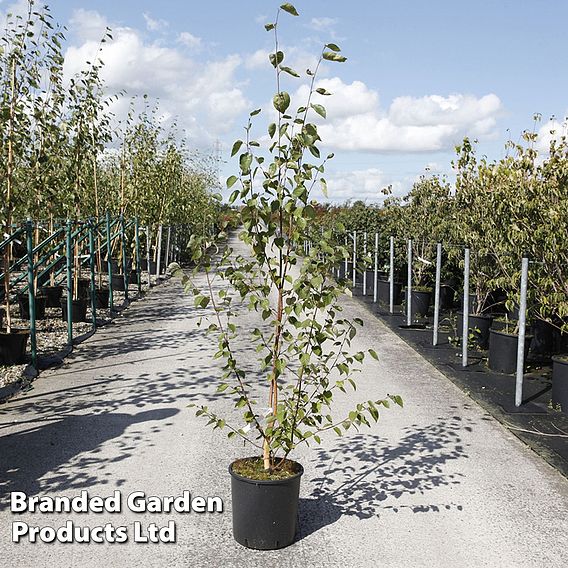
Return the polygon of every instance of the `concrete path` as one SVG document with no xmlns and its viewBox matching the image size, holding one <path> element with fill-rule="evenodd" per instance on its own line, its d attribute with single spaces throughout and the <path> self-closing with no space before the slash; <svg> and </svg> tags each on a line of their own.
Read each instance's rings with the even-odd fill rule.
<svg viewBox="0 0 568 568">
<path fill-rule="evenodd" d="M 219 369 L 210 361 L 216 345 L 197 325 L 199 315 L 176 281 L 169 281 L 78 348 L 61 369 L 43 373 L 32 389 L 0 408 L 0 564 L 7 567 L 109 566 L 273 567 L 536 567 L 563 567 L 568 565 L 568 482 L 374 318 L 358 301 L 345 297 L 345 308 L 351 317 L 362 317 L 367 323 L 353 345 L 356 349 L 375 348 L 381 361 L 368 360 L 358 379 L 358 391 L 339 401 L 338 416 L 358 401 L 400 393 L 406 408 L 383 411 L 381 421 L 371 429 L 339 439 L 329 434 L 321 447 L 304 448 L 295 456 L 305 467 L 301 493 L 301 530 L 297 543 L 284 550 L 260 553 L 242 548 L 232 540 L 230 482 L 227 467 L 231 460 L 252 451 L 206 427 L 187 406 L 190 402 L 210 401 L 210 407 L 232 414 L 230 399 L 214 395 Z M 82 489 L 105 498 L 120 490 L 124 498 L 135 490 L 162 497 L 189 491 L 195 496 L 220 496 L 225 503 L 224 513 L 133 513 L 123 508 L 122 513 L 10 513 L 9 491 L 24 491 L 30 496 L 77 496 Z M 11 543 L 12 522 L 21 520 L 32 526 L 61 528 L 70 519 L 79 527 L 128 526 L 130 538 L 125 544 L 52 544 Z M 164 526 L 172 519 L 177 527 L 177 544 L 142 544 L 132 542 L 134 522 Z M 249 325 L 253 316 L 243 315 L 240 322 Z"/>
</svg>

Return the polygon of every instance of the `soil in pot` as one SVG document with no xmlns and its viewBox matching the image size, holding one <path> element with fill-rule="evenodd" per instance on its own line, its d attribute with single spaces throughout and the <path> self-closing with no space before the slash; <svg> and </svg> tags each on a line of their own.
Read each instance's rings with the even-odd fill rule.
<svg viewBox="0 0 568 568">
<path fill-rule="evenodd" d="M 249 548 L 264 550 L 272 550 L 282 548 L 294 542 L 297 526 L 300 480 L 303 473 L 302 465 L 286 459 L 286 467 L 278 474 L 270 476 L 281 478 L 253 479 L 249 476 L 258 477 L 263 475 L 262 458 L 254 457 L 235 461 L 228 467 L 231 477 L 233 516 L 233 533 L 236 541 Z"/>
<path fill-rule="evenodd" d="M 516 372 L 517 360 L 518 335 L 495 330 L 491 328 L 490 332 L 488 365 L 491 370 L 501 373 L 512 374 Z M 525 363 L 530 345 L 533 338 L 532 335 L 525 335 L 525 349 L 524 349 Z"/>
<path fill-rule="evenodd" d="M 472 314 L 469 314 L 468 323 L 469 334 L 474 343 L 481 349 L 486 350 L 489 345 L 490 328 L 492 323 L 493 317 L 489 315 L 481 314 L 476 315 Z M 460 339 L 462 337 L 463 323 L 463 312 L 457 311 L 457 335 Z"/>
<path fill-rule="evenodd" d="M 568 355 L 562 355 L 551 358 L 553 362 L 552 383 L 552 403 L 554 407 L 558 407 L 564 414 L 568 414 Z"/>
<path fill-rule="evenodd" d="M 29 334 L 29 330 L 15 330 L 13 329 L 11 333 L 8 333 L 4 330 L 0 332 L 0 365 L 13 365 L 25 363 L 26 357 L 26 351 Z"/>
<path fill-rule="evenodd" d="M 382 303 L 388 305 L 390 304 L 390 282 L 383 280 L 378 280 L 378 300 Z M 402 289 L 402 282 L 394 282 L 393 287 L 394 305 L 400 305 L 401 301 Z"/>
<path fill-rule="evenodd" d="M 89 301 L 87 298 L 81 298 L 76 300 L 72 300 L 72 322 L 82 322 L 86 321 L 86 314 Z M 63 321 L 67 321 L 67 298 L 61 298 L 62 318 Z"/>
<path fill-rule="evenodd" d="M 20 316 L 22 320 L 30 320 L 29 300 L 29 296 L 27 292 L 23 294 L 18 294 L 17 299 L 20 311 Z M 46 315 L 45 309 L 47 300 L 45 295 L 37 294 L 35 298 L 35 316 L 37 320 L 45 319 Z"/>
<path fill-rule="evenodd" d="M 41 289 L 41 293 L 45 296 L 46 300 L 46 307 L 60 307 L 60 302 L 64 288 L 63 286 L 43 286 Z"/>
</svg>

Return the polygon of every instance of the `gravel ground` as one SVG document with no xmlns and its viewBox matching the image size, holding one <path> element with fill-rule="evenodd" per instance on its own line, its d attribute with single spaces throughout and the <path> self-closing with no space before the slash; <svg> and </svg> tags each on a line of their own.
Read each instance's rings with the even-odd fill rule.
<svg viewBox="0 0 568 568">
<path fill-rule="evenodd" d="M 62 352 L 67 347 L 67 322 L 62 319 L 62 308 L 46 308 L 46 319 L 36 320 L 38 356 L 45 357 Z M 25 378 L 25 372 L 31 359 L 30 346 L 28 341 L 28 363 L 20 365 L 0 366 L 0 388 L 7 386 Z M 116 291 L 113 294 L 116 313 L 112 317 L 109 309 L 97 309 L 97 321 L 99 326 L 104 325 L 110 321 L 125 308 L 125 297 L 124 292 Z M 89 307 L 86 317 L 86 321 L 73 323 L 73 338 L 79 338 L 92 331 L 92 315 Z M 29 321 L 20 319 L 20 311 L 16 304 L 12 313 L 12 326 L 16 329 L 24 329 L 29 328 Z M 130 301 L 138 298 L 137 285 L 130 285 L 129 290 Z M 142 297 L 148 290 L 147 276 L 143 274 Z M 105 274 L 103 278 L 103 286 L 108 286 L 108 278 Z M 152 278 L 152 285 L 156 285 L 156 279 Z M 88 274 L 83 274 L 81 278 L 87 278 Z"/>
</svg>

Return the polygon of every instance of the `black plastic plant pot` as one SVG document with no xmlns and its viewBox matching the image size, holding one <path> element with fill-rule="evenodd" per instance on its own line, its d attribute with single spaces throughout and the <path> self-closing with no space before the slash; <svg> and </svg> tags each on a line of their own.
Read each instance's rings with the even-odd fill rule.
<svg viewBox="0 0 568 568">
<path fill-rule="evenodd" d="M 378 280 L 378 301 L 384 304 L 389 305 L 390 301 L 390 282 L 383 280 Z M 394 305 L 400 305 L 401 301 L 402 287 L 402 283 L 398 282 L 394 282 L 393 288 L 394 300 Z"/>
<path fill-rule="evenodd" d="M 86 321 L 86 317 L 87 309 L 89 302 L 88 298 L 81 298 L 76 300 L 72 300 L 72 316 L 71 321 L 76 323 Z M 67 321 L 67 298 L 61 298 L 62 318 L 63 321 Z"/>
<path fill-rule="evenodd" d="M 544 356 L 550 356 L 553 351 L 553 326 L 548 322 L 538 319 L 534 319 L 532 326 L 533 339 L 530 348 L 532 354 Z"/>
<path fill-rule="evenodd" d="M 493 316 L 482 314 L 477 315 L 469 314 L 468 323 L 469 334 L 473 336 L 473 340 L 478 347 L 485 350 L 489 347 L 489 342 L 490 330 L 493 320 Z M 458 311 L 457 316 L 457 336 L 461 338 L 463 329 L 463 312 Z"/>
<path fill-rule="evenodd" d="M 46 300 L 46 307 L 54 308 L 55 307 L 59 307 L 63 291 L 63 286 L 42 286 L 41 293 L 45 296 Z"/>
<path fill-rule="evenodd" d="M 413 321 L 415 318 L 426 317 L 428 313 L 430 307 L 432 295 L 431 291 L 418 291 L 412 290 L 411 295 L 412 293 L 411 317 Z"/>
<path fill-rule="evenodd" d="M 124 291 L 125 289 L 125 279 L 123 274 L 113 274 L 112 277 L 112 287 L 114 291 Z"/>
<path fill-rule="evenodd" d="M 137 285 L 138 283 L 138 274 L 136 270 L 132 270 L 130 273 L 129 283 Z"/>
<path fill-rule="evenodd" d="M 29 335 L 29 331 L 25 330 L 12 330 L 12 333 L 0 332 L 0 365 L 13 365 L 25 363 L 27 343 Z"/>
<path fill-rule="evenodd" d="M 449 285 L 440 285 L 440 310 L 451 310 L 454 306 L 455 290 Z"/>
<path fill-rule="evenodd" d="M 155 275 L 156 275 L 157 269 L 157 262 L 151 260 L 149 266 L 149 268 L 150 274 Z"/>
<path fill-rule="evenodd" d="M 78 284 L 79 297 L 82 298 L 88 298 L 90 295 L 90 283 L 91 285 L 90 279 L 79 279 Z"/>
<path fill-rule="evenodd" d="M 147 258 L 140 258 L 140 262 L 139 260 L 141 270 L 143 271 L 147 271 L 148 267 L 148 263 Z"/>
<path fill-rule="evenodd" d="M 263 550 L 274 550 L 288 546 L 294 542 L 297 528 L 300 481 L 304 471 L 302 466 L 296 463 L 297 473 L 290 478 L 279 480 L 254 480 L 243 477 L 233 471 L 233 464 L 228 468 L 231 476 L 233 519 L 233 534 L 236 541 L 247 548 Z"/>
<path fill-rule="evenodd" d="M 516 372 L 517 362 L 517 357 L 518 335 L 490 329 L 489 351 L 488 364 L 490 369 L 497 372 L 507 374 L 512 374 Z M 531 341 L 533 340 L 533 335 L 525 335 L 524 361 L 526 361 Z"/>
<path fill-rule="evenodd" d="M 374 270 L 366 270 L 366 290 L 365 288 L 366 295 L 370 295 L 372 296 L 374 292 Z"/>
<path fill-rule="evenodd" d="M 560 406 L 560 410 L 565 414 L 568 414 L 568 355 L 564 355 L 560 356 L 552 357 L 553 364 L 552 381 L 552 401 L 553 405 Z"/>
<path fill-rule="evenodd" d="M 29 300 L 29 296 L 27 292 L 23 294 L 18 294 L 17 299 L 20 311 L 20 316 L 22 320 L 30 320 Z M 45 319 L 46 315 L 45 308 L 46 310 L 46 296 L 37 294 L 35 298 L 35 316 L 37 320 Z"/>
<path fill-rule="evenodd" d="M 105 309 L 109 307 L 109 303 L 110 293 L 108 289 L 95 289 L 95 308 Z"/>
<path fill-rule="evenodd" d="M 0 330 L 3 326 L 3 321 L 4 313 L 4 309 L 0 308 Z"/>
</svg>

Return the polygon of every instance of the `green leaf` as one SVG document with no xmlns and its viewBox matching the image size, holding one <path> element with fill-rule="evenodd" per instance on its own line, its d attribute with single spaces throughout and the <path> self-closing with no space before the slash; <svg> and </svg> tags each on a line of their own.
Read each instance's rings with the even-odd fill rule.
<svg viewBox="0 0 568 568">
<path fill-rule="evenodd" d="M 280 70 L 287 73 L 292 76 L 294 77 L 298 77 L 299 79 L 300 75 L 297 72 L 289 67 L 284 66 L 280 66 Z"/>
<path fill-rule="evenodd" d="M 327 198 L 328 198 L 328 194 L 327 183 L 325 179 L 324 178 L 320 178 L 321 190 L 323 195 Z"/>
<path fill-rule="evenodd" d="M 323 88 L 317 88 L 316 91 L 318 94 L 326 96 L 330 96 L 332 93 Z"/>
<path fill-rule="evenodd" d="M 311 108 L 318 114 L 324 118 L 326 118 L 326 112 L 325 107 L 319 104 L 310 104 Z"/>
<path fill-rule="evenodd" d="M 326 47 L 335 52 L 340 52 L 341 50 L 337 45 L 333 43 L 328 43 L 330 44 L 326 44 L 325 48 Z"/>
<path fill-rule="evenodd" d="M 243 141 L 242 140 L 238 140 L 234 142 L 231 153 L 231 157 L 232 157 L 237 154 L 243 143 Z"/>
<path fill-rule="evenodd" d="M 275 53 L 270 53 L 269 55 L 269 59 L 272 65 L 276 68 L 284 59 L 284 54 L 282 51 L 278 51 Z"/>
<path fill-rule="evenodd" d="M 299 16 L 299 14 L 296 9 L 293 5 L 289 3 L 285 3 L 280 6 L 281 9 L 286 12 L 294 16 Z"/>
<path fill-rule="evenodd" d="M 378 361 L 379 359 L 377 353 L 373 349 L 369 349 L 368 352 L 374 359 Z"/>
<path fill-rule="evenodd" d="M 344 62 L 348 59 L 347 58 L 336 53 L 332 51 L 327 51 L 322 54 L 323 59 L 330 61 L 340 62 Z"/>
<path fill-rule="evenodd" d="M 274 29 L 276 27 L 274 23 L 268 23 L 264 26 L 266 30 L 266 31 L 270 31 Z"/>
<path fill-rule="evenodd" d="M 261 111 L 260 107 L 259 109 L 254 110 L 251 112 L 250 113 L 250 117 L 252 117 L 258 115 Z"/>
<path fill-rule="evenodd" d="M 252 158 L 253 160 L 252 154 L 251 154 L 247 152 L 242 154 L 241 155 L 239 160 L 240 162 L 240 167 L 242 171 L 242 173 L 246 175 L 250 173 L 250 167 L 252 163 Z"/>
<path fill-rule="evenodd" d="M 290 96 L 287 92 L 283 91 L 276 94 L 273 99 L 273 104 L 276 110 L 281 113 L 284 114 L 290 105 Z"/>
<path fill-rule="evenodd" d="M 269 136 L 272 138 L 274 135 L 276 131 L 276 127 L 277 128 L 275 123 L 271 123 L 270 125 L 269 123 L 268 130 Z"/>
<path fill-rule="evenodd" d="M 238 177 L 234 175 L 233 175 L 229 177 L 226 182 L 227 188 L 231 188 L 238 180 Z"/>
</svg>

